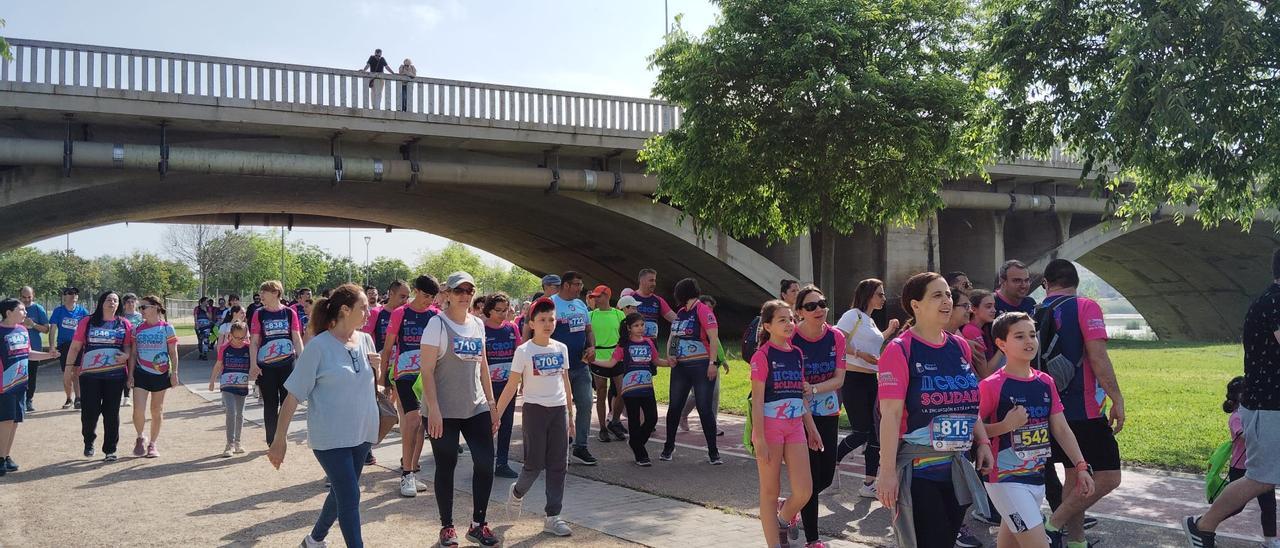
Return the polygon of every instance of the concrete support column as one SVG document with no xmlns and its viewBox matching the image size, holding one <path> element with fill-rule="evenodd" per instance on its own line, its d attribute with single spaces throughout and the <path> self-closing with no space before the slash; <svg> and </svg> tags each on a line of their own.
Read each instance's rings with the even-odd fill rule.
<svg viewBox="0 0 1280 548">
<path fill-rule="evenodd" d="M 744 240 L 745 243 L 782 269 L 796 276 L 801 283 L 808 283 L 814 280 L 814 258 L 812 244 L 812 238 L 808 233 L 787 242 L 767 245 L 761 240 Z M 776 280 L 770 287 L 771 293 L 777 293 Z"/>
<path fill-rule="evenodd" d="M 981 284 L 992 283 L 993 284 L 1000 267 L 1006 259 L 1004 230 L 1006 217 L 1003 212 L 994 212 L 990 214 L 993 222 L 993 234 L 992 238 L 993 254 L 993 260 L 991 264 L 991 270 L 988 276 L 982 280 Z"/>
<path fill-rule="evenodd" d="M 1059 238 L 1057 242 L 1057 246 L 1063 245 L 1071 236 L 1072 213 L 1057 213 L 1058 229 Z"/>
<path fill-rule="evenodd" d="M 939 251 L 936 216 L 931 215 L 918 221 L 916 225 L 908 227 L 887 227 L 884 232 L 884 282 L 891 301 L 897 301 L 893 296 L 899 294 L 903 283 L 914 274 L 932 269 L 936 270 L 941 262 Z"/>
</svg>

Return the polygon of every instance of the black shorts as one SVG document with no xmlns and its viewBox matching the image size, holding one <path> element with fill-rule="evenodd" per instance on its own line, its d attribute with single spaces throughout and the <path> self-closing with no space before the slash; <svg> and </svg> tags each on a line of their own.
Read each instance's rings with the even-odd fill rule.
<svg viewBox="0 0 1280 548">
<path fill-rule="evenodd" d="M 60 369 L 65 372 L 67 365 L 67 360 L 69 349 L 71 342 L 66 343 L 58 343 L 56 347 L 60 354 L 59 359 Z"/>
<path fill-rule="evenodd" d="M 1103 418 L 1074 421 L 1067 421 L 1075 437 L 1084 458 L 1095 471 L 1116 471 L 1121 469 L 1121 461 L 1117 442 L 1107 419 Z M 1051 461 L 1069 466 L 1075 465 L 1055 440 L 1051 438 Z"/>
<path fill-rule="evenodd" d="M 420 403 L 418 398 L 413 389 L 413 386 L 417 380 L 418 375 L 402 378 L 395 380 L 397 394 L 403 413 L 420 410 Z"/>
<path fill-rule="evenodd" d="M 20 423 L 24 421 L 25 413 L 25 390 L 16 390 L 9 394 L 0 394 L 0 422 L 12 421 L 16 423 Z"/>
<path fill-rule="evenodd" d="M 138 370 L 134 370 L 134 386 L 149 392 L 161 392 L 172 387 L 172 382 L 169 375 L 158 375 L 145 372 Z"/>
</svg>

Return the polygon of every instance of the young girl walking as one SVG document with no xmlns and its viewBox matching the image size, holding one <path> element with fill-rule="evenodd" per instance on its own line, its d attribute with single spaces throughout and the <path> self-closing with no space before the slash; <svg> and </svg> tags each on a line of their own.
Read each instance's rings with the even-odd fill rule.
<svg viewBox="0 0 1280 548">
<path fill-rule="evenodd" d="M 1229 428 L 1232 438 L 1232 452 L 1230 460 L 1228 477 L 1230 481 L 1235 481 L 1245 476 L 1246 470 L 1246 441 L 1244 437 L 1244 425 L 1239 409 L 1245 385 L 1245 378 L 1240 376 L 1231 380 L 1227 386 L 1227 397 L 1223 404 L 1223 411 L 1230 413 Z M 1276 517 L 1277 509 L 1275 490 L 1259 495 L 1256 499 L 1260 509 L 1260 516 L 1264 539 L 1263 548 L 1280 548 L 1280 541 L 1277 537 Z M 1240 514 L 1243 508 L 1230 515 Z"/>
<path fill-rule="evenodd" d="M 559 536 L 569 536 L 571 531 L 567 523 L 560 517 L 567 466 L 568 439 L 574 428 L 572 390 L 568 377 L 569 355 L 567 345 L 550 338 L 557 325 L 555 305 L 549 298 L 540 298 L 531 307 L 527 320 L 532 332 L 531 338 L 516 348 L 507 382 L 492 415 L 493 429 L 498 430 L 505 406 L 512 404 L 519 390 L 523 388 L 522 433 L 525 454 L 521 473 L 509 492 L 509 502 L 519 503 L 542 472 L 546 472 L 546 517 L 544 531 Z"/>
<path fill-rule="evenodd" d="M 209 391 L 213 391 L 216 383 L 220 388 L 226 416 L 226 444 L 222 456 L 228 458 L 235 454 L 242 454 L 246 451 L 241 447 L 241 436 L 246 398 L 248 394 L 250 362 L 250 349 L 248 343 L 248 326 L 242 321 L 233 321 L 226 331 L 227 341 L 217 349 L 216 360 L 209 383 Z"/>
<path fill-rule="evenodd" d="M 823 451 L 822 440 L 811 417 L 805 393 L 804 358 L 802 352 L 791 344 L 796 327 L 791 307 L 782 300 L 770 300 L 763 305 L 760 317 L 761 328 L 758 349 L 751 359 L 752 442 L 755 449 L 759 477 L 760 515 L 767 546 L 788 546 L 789 529 L 797 526 L 797 516 L 812 494 L 812 479 L 810 474 L 809 451 Z M 780 500 L 781 466 L 785 462 L 788 468 L 791 496 Z"/>
<path fill-rule="evenodd" d="M 645 445 L 656 428 L 657 420 L 656 398 L 653 388 L 653 378 L 658 366 L 671 367 L 672 361 L 659 356 L 654 342 L 646 336 L 645 317 L 636 311 L 626 316 L 620 326 L 620 341 L 609 360 L 597 361 L 593 365 L 604 368 L 621 367 L 622 371 L 617 375 L 630 429 L 629 441 L 637 466 L 648 467 L 652 465 Z"/>
</svg>

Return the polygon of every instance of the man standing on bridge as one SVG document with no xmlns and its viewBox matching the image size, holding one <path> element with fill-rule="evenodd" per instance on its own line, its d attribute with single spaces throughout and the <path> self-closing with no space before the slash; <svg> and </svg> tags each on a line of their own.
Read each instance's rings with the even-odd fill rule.
<svg viewBox="0 0 1280 548">
<path fill-rule="evenodd" d="M 1273 282 L 1249 308 L 1244 319 L 1243 336 L 1245 385 L 1239 411 L 1243 422 L 1246 460 L 1245 476 L 1228 484 L 1206 513 L 1199 517 L 1187 516 L 1182 524 L 1190 546 L 1197 548 L 1212 548 L 1215 544 L 1215 531 L 1223 520 L 1240 512 L 1249 501 L 1275 488 L 1280 482 L 1280 454 L 1275 449 L 1280 446 L 1280 248 L 1273 253 Z"/>
<path fill-rule="evenodd" d="M 382 49 L 376 49 L 373 55 L 369 57 L 362 71 L 367 71 L 373 74 L 369 81 L 369 100 L 366 104 L 368 108 L 372 108 L 376 110 L 381 110 L 385 85 L 385 81 L 379 75 L 384 72 L 395 74 L 382 54 Z"/>
<path fill-rule="evenodd" d="M 998 280 L 995 303 L 997 312 L 997 316 L 1007 312 L 1023 312 L 1033 316 L 1036 305 L 1035 300 L 1028 296 L 1031 291 L 1031 281 L 1030 272 L 1025 264 L 1015 259 L 1011 259 L 1004 262 L 999 270 Z"/>
</svg>

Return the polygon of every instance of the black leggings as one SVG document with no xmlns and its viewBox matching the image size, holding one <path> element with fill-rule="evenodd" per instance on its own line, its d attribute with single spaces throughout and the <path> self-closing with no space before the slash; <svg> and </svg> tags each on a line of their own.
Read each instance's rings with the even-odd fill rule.
<svg viewBox="0 0 1280 548">
<path fill-rule="evenodd" d="M 810 470 L 812 479 L 812 496 L 801 511 L 801 515 L 807 544 L 819 540 L 818 519 L 819 494 L 831 485 L 836 473 L 837 459 L 838 416 L 813 416 L 813 420 L 823 444 L 824 450 L 820 452 L 810 450 L 809 455 Z"/>
<path fill-rule="evenodd" d="M 284 384 L 289 377 L 293 369 L 293 365 L 291 361 L 288 365 L 274 365 L 261 368 L 259 376 L 256 382 L 260 389 L 261 398 L 264 409 L 264 425 L 266 433 L 266 441 L 268 446 L 272 444 L 276 431 L 279 415 L 279 410 L 287 394 Z"/>
<path fill-rule="evenodd" d="M 1274 489 L 1256 497 L 1260 510 L 1260 516 L 1264 537 L 1277 537 L 1277 532 L 1276 520 L 1277 518 L 1277 503 Z M 1231 467 L 1228 476 L 1229 480 L 1234 481 L 1244 476 L 1247 470 Z M 1228 518 L 1243 512 L 1243 507 L 1230 514 Z"/>
<path fill-rule="evenodd" d="M 437 499 L 442 526 L 447 527 L 453 526 L 454 473 L 458 461 L 459 433 L 466 442 L 473 459 L 472 496 L 474 505 L 472 520 L 477 523 L 486 523 L 487 507 L 494 477 L 494 442 L 492 434 L 491 412 L 487 410 L 467 419 L 443 418 L 443 435 L 439 438 L 429 438 L 436 463 L 434 478 L 434 489 Z"/>
<path fill-rule="evenodd" d="M 916 478 L 911 480 L 911 491 L 913 510 L 913 525 L 917 540 L 917 548 L 951 548 L 955 546 L 957 535 L 964 520 L 964 509 L 959 505 L 951 481 L 942 482 Z"/>
<path fill-rule="evenodd" d="M 630 429 L 628 442 L 634 454 L 635 460 L 639 461 L 649 459 L 645 444 L 656 429 L 657 419 L 657 412 L 655 395 L 640 396 L 623 397 L 628 423 Z"/>
<path fill-rule="evenodd" d="M 848 372 L 841 390 L 844 405 L 853 431 L 841 441 L 836 455 L 837 462 L 842 461 L 851 452 L 865 444 L 867 448 L 864 450 L 866 477 L 877 477 L 880 458 L 876 407 L 878 388 L 877 375 L 857 372 Z"/>
<path fill-rule="evenodd" d="M 701 426 L 705 437 L 709 456 L 718 456 L 716 437 L 717 432 L 715 411 L 713 407 L 714 397 L 714 380 L 706 378 L 708 367 L 698 366 L 678 366 L 671 369 L 670 392 L 670 399 L 666 421 L 667 428 L 663 451 L 668 454 L 674 451 L 677 431 L 690 390 L 692 388 Z"/>
<path fill-rule="evenodd" d="M 120 409 L 123 388 L 127 385 L 127 378 L 101 378 L 90 375 L 80 377 L 82 405 L 81 411 L 82 433 L 85 447 L 92 447 L 96 437 L 96 432 L 99 416 L 102 417 L 104 436 L 102 450 L 104 454 L 116 454 L 119 437 Z"/>
</svg>

